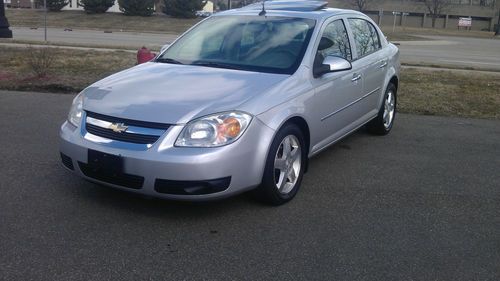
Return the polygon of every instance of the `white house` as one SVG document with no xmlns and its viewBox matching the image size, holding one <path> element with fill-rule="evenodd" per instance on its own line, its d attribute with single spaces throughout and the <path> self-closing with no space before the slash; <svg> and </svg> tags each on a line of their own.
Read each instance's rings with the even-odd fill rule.
<svg viewBox="0 0 500 281">
<path fill-rule="evenodd" d="M 83 10 L 83 7 L 78 4 L 78 0 L 70 0 L 68 5 L 63 8 L 63 10 Z M 115 4 L 106 12 L 117 12 L 117 13 L 121 12 L 119 8 L 118 1 L 115 1 Z"/>
<path fill-rule="evenodd" d="M 70 0 L 68 5 L 63 8 L 63 10 L 83 10 L 83 7 L 78 4 L 78 0 Z M 207 1 L 207 2 L 203 10 L 207 12 L 213 13 L 214 9 L 214 3 L 211 1 Z M 120 12 L 118 1 L 115 1 L 115 4 L 106 12 L 113 12 L 120 13 L 121 11 Z"/>
</svg>

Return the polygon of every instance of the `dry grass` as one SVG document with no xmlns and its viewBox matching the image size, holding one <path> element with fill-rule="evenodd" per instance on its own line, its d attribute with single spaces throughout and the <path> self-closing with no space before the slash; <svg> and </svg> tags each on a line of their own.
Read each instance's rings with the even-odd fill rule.
<svg viewBox="0 0 500 281">
<path fill-rule="evenodd" d="M 112 52 L 85 51 L 58 49 L 50 72 L 44 77 L 39 77 L 32 71 L 29 58 L 30 54 L 29 48 L 20 48 L 0 47 L 0 88 L 12 90 L 54 92 L 73 93 L 78 92 L 90 84 L 120 70 L 133 66 L 136 61 L 135 54 L 121 51 Z"/>
<path fill-rule="evenodd" d="M 152 50 L 158 52 L 162 47 L 157 45 L 151 44 L 138 44 L 138 46 L 120 46 L 116 45 L 96 44 L 91 44 L 87 43 L 83 44 L 77 43 L 55 42 L 48 41 L 26 40 L 12 39 L 0 38 L 0 44 L 13 44 L 32 45 L 41 46 L 64 47 L 88 48 L 103 49 L 108 49 L 117 50 L 132 51 L 136 52 L 140 46 L 145 46 Z"/>
<path fill-rule="evenodd" d="M 52 69 L 55 59 L 59 52 L 56 48 L 34 48 L 30 46 L 27 53 L 25 57 L 26 58 L 31 69 L 38 78 L 44 78 L 48 76 Z"/>
<path fill-rule="evenodd" d="M 400 112 L 433 115 L 453 116 L 496 119 L 500 119 L 500 74 L 475 73 L 474 71 L 465 72 L 461 71 L 437 70 L 433 71 L 416 69 L 404 69 L 402 73 L 398 104 Z"/>
<path fill-rule="evenodd" d="M 500 74 L 469 71 L 460 71 L 417 69 L 405 68 L 402 73 L 398 103 L 400 112 L 408 113 L 495 119 L 500 119 Z M 112 52 L 103 52 L 57 49 L 58 53 L 55 60 L 52 72 L 45 78 L 38 78 L 31 72 L 27 57 L 29 49 L 4 47 L 0 47 L 0 89 L 75 93 L 96 81 L 120 70 L 133 66 L 135 62 L 135 54 L 122 51 Z"/>
<path fill-rule="evenodd" d="M 142 17 L 128 16 L 118 13 L 110 13 L 89 15 L 82 11 L 64 11 L 60 12 L 49 12 L 47 24 L 50 27 L 99 30 L 122 31 L 156 32 L 165 33 L 178 34 L 182 33 L 200 20 L 197 19 L 175 19 L 162 14 L 154 15 L 150 17 Z M 41 10 L 21 9 L 6 9 L 6 15 L 11 26 L 28 27 L 44 27 L 44 14 Z"/>
<path fill-rule="evenodd" d="M 392 42 L 397 41 L 414 41 L 429 40 L 429 39 L 417 36 L 407 34 L 398 32 L 393 33 L 391 32 L 389 33 L 384 33 L 387 37 L 388 40 Z"/>
</svg>

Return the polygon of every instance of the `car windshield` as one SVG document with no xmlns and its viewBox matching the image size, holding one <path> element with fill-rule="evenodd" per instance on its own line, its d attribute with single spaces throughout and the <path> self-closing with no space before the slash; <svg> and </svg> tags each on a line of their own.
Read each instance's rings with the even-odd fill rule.
<svg viewBox="0 0 500 281">
<path fill-rule="evenodd" d="M 204 21 L 182 37 L 165 51 L 156 61 L 165 63 L 184 64 L 272 73 L 287 74 L 294 74 L 301 62 L 307 47 L 315 25 L 315 21 L 310 19 L 281 17 L 247 16 L 216 16 Z"/>
</svg>

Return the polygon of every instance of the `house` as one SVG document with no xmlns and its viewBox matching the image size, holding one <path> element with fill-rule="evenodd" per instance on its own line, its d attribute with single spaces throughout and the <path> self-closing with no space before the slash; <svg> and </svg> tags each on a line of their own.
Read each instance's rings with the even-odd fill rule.
<svg viewBox="0 0 500 281">
<path fill-rule="evenodd" d="M 369 0 L 363 12 L 368 15 L 381 26 L 392 26 L 395 22 L 396 26 L 417 27 L 432 27 L 431 15 L 422 1 L 412 0 Z M 470 17 L 472 20 L 471 30 L 486 30 L 493 31 L 495 26 L 499 22 L 500 4 L 500 0 L 450 0 L 451 3 L 443 10 L 436 20 L 435 28 L 441 28 L 456 29 L 460 18 Z M 328 0 L 330 7 L 356 9 L 351 3 L 354 1 L 338 0 Z M 396 11 L 396 15 L 392 14 Z"/>
<path fill-rule="evenodd" d="M 34 6 L 34 0 L 3 0 L 6 7 L 9 8 L 33 8 Z"/>
<path fill-rule="evenodd" d="M 83 8 L 79 3 L 78 4 L 79 0 L 69 0 L 69 4 L 62 9 L 65 10 L 83 10 Z M 111 7 L 109 8 L 107 12 L 114 12 L 119 13 L 121 12 L 120 9 L 118 2 L 119 1 L 115 1 L 115 4 Z"/>
<path fill-rule="evenodd" d="M 11 8 L 41 8 L 37 0 L 3 0 L 6 5 L 6 7 Z M 69 4 L 62 9 L 65 10 L 83 10 L 83 6 L 79 5 L 78 0 L 69 0 Z M 214 3 L 208 0 L 203 10 L 204 11 L 212 13 L 214 12 Z M 106 12 L 112 12 L 121 13 L 120 8 L 117 0 L 115 2 L 115 4 Z M 162 11 L 162 1 L 158 1 L 156 8 L 158 11 Z"/>
</svg>

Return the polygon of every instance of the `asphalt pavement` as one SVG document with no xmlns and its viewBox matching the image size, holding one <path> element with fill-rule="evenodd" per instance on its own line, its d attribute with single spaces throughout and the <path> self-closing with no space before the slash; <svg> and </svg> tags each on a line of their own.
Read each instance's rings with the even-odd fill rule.
<svg viewBox="0 0 500 281">
<path fill-rule="evenodd" d="M 59 163 L 58 144 L 58 128 L 65 119 L 73 96 L 65 95 L 0 91 L 0 280 L 385 280 L 500 280 L 500 121 L 424 116 L 398 115 L 392 133 L 385 137 L 372 136 L 361 130 L 312 159 L 301 190 L 293 201 L 281 207 L 271 207 L 258 204 L 247 194 L 221 201 L 197 204 L 147 199 L 87 182 L 66 171 Z"/>
</svg>

